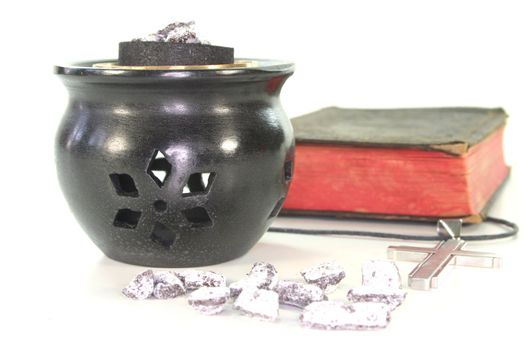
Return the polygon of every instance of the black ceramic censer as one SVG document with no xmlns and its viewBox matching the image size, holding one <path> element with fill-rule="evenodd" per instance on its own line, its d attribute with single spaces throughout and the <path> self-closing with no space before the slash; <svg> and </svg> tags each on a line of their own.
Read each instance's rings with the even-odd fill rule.
<svg viewBox="0 0 525 350">
<path fill-rule="evenodd" d="M 84 62 L 69 66 L 56 66 L 55 70 L 69 91 L 70 100 L 59 129 L 56 141 L 56 160 L 60 184 L 67 200 L 78 221 L 96 245 L 110 258 L 138 265 L 162 267 L 179 267 L 209 265 L 226 261 L 243 255 L 259 240 L 281 208 L 292 176 L 294 150 L 293 131 L 279 101 L 280 88 L 293 71 L 293 64 L 259 59 L 234 60 L 233 49 L 186 41 L 185 42 L 135 41 L 120 43 L 119 62 Z"/>
</svg>

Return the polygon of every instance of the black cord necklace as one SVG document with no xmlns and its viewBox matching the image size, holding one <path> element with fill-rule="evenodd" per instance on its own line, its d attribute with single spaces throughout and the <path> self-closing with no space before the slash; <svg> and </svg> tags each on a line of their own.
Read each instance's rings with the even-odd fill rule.
<svg viewBox="0 0 525 350">
<path fill-rule="evenodd" d="M 352 230 L 316 229 L 310 229 L 272 226 L 268 230 L 268 232 L 290 233 L 297 234 L 320 235 L 328 234 L 337 235 L 355 236 L 360 237 L 368 237 L 403 240 L 428 241 L 439 241 L 444 239 L 438 235 L 415 235 L 380 232 Z M 500 225 L 506 227 L 507 231 L 490 234 L 468 235 L 463 235 L 462 239 L 466 241 L 486 241 L 507 238 L 516 236 L 519 230 L 518 224 L 503 219 L 491 217 L 487 217 L 484 222 Z"/>
</svg>

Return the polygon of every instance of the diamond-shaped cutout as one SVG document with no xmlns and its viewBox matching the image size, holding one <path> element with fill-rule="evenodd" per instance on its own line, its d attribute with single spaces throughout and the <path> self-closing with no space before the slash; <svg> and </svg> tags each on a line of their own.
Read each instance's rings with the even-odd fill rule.
<svg viewBox="0 0 525 350">
<path fill-rule="evenodd" d="M 156 212 L 161 213 L 166 211 L 168 207 L 168 205 L 165 201 L 161 200 L 156 200 L 153 204 L 153 206 Z"/>
<path fill-rule="evenodd" d="M 293 176 L 293 161 L 291 160 L 289 160 L 285 162 L 284 173 L 285 177 L 285 181 L 287 181 L 287 182 L 291 180 Z"/>
<path fill-rule="evenodd" d="M 118 174 L 114 173 L 109 175 L 112 183 L 115 189 L 117 194 L 121 196 L 138 197 L 139 193 L 137 188 L 133 179 L 130 175 L 126 174 Z"/>
<path fill-rule="evenodd" d="M 281 209 L 284 203 L 285 198 L 283 197 L 281 198 L 280 198 L 274 207 L 271 213 L 270 214 L 269 218 L 271 218 L 277 216 Z"/>
<path fill-rule="evenodd" d="M 205 208 L 201 207 L 196 207 L 188 209 L 182 211 L 183 216 L 184 215 L 188 222 L 189 222 L 194 226 L 210 226 L 214 225 L 208 213 Z"/>
<path fill-rule="evenodd" d="M 172 246 L 176 239 L 176 234 L 166 226 L 161 223 L 156 222 L 152 231 L 150 238 L 155 242 L 160 244 L 165 247 L 169 247 Z"/>
<path fill-rule="evenodd" d="M 155 150 L 151 160 L 147 169 L 147 172 L 157 185 L 161 187 L 165 184 L 170 174 L 172 169 L 172 165 L 168 161 L 163 153 L 159 150 Z"/>
<path fill-rule="evenodd" d="M 186 184 L 183 189 L 183 197 L 186 197 L 196 195 L 200 195 L 208 193 L 211 186 L 215 177 L 215 172 L 209 173 L 194 173 L 190 175 Z"/>
<path fill-rule="evenodd" d="M 137 227 L 139 220 L 141 216 L 141 211 L 136 211 L 129 209 L 119 209 L 114 219 L 113 226 L 120 227 L 128 229 L 134 229 Z"/>
</svg>

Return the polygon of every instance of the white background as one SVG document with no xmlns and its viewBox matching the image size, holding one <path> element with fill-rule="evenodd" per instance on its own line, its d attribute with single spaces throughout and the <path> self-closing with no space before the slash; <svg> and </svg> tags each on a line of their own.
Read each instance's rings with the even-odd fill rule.
<svg viewBox="0 0 525 350">
<path fill-rule="evenodd" d="M 258 1 L 123 1 L 5 2 L 0 10 L 1 112 L 0 127 L 1 177 L 1 226 L 0 348 L 103 348 L 116 347 L 190 348 L 206 346 L 235 348 L 295 346 L 318 348 L 325 343 L 334 348 L 378 347 L 415 348 L 491 348 L 498 346 L 517 349 L 521 342 L 513 342 L 523 328 L 523 240 L 471 245 L 474 249 L 494 251 L 505 258 L 503 270 L 452 268 L 440 289 L 430 292 L 410 292 L 405 304 L 394 313 L 390 327 L 380 332 L 327 332 L 306 330 L 298 326 L 296 310 L 283 309 L 278 324 L 265 323 L 242 317 L 230 311 L 221 316 L 206 317 L 195 314 L 183 300 L 134 302 L 123 298 L 118 291 L 142 268 L 118 263 L 105 258 L 81 230 L 70 213 L 55 180 L 53 138 L 68 96 L 52 70 L 53 64 L 116 57 L 118 42 L 147 34 L 175 20 L 196 20 L 202 36 L 217 45 L 235 46 L 237 57 L 278 58 L 296 61 L 296 73 L 286 84 L 282 94 L 283 105 L 291 117 L 326 106 L 361 107 L 463 106 L 504 107 L 510 116 L 505 144 L 507 162 L 513 166 L 513 174 L 491 213 L 524 224 L 522 203 L 524 168 L 522 159 L 525 107 L 525 56 L 524 52 L 525 14 L 520 1 L 318 1 L 312 2 Z M 212 267 L 215 271 L 224 273 L 232 280 L 240 278 L 256 260 L 274 262 L 283 278 L 297 278 L 299 269 L 320 261 L 335 259 L 347 268 L 348 277 L 333 298 L 343 298 L 346 289 L 359 284 L 361 261 L 385 257 L 385 247 L 393 242 L 360 239 L 267 234 L 253 250 L 240 259 Z M 337 224 L 345 227 L 396 231 L 419 230 L 430 232 L 433 228 L 369 223 Z M 414 264 L 399 263 L 404 278 Z"/>
</svg>

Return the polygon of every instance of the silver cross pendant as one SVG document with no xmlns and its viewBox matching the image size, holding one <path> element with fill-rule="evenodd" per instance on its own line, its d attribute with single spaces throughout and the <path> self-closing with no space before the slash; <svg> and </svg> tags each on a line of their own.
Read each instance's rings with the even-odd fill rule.
<svg viewBox="0 0 525 350">
<path fill-rule="evenodd" d="M 501 266 L 501 258 L 489 253 L 466 251 L 461 249 L 466 246 L 466 242 L 460 239 L 462 220 L 439 220 L 437 227 L 438 234 L 442 235 L 446 235 L 447 239 L 439 243 L 433 248 L 426 248 L 406 246 L 392 246 L 388 247 L 388 257 L 395 260 L 420 261 L 420 263 L 410 272 L 408 282 L 409 287 L 420 290 L 427 290 L 438 287 L 438 276 L 448 264 L 454 265 L 478 267 L 497 268 Z"/>
</svg>

